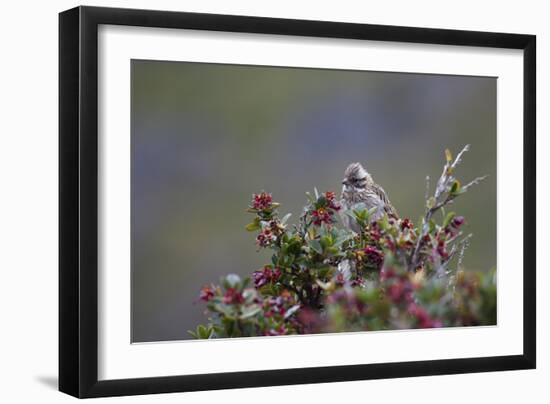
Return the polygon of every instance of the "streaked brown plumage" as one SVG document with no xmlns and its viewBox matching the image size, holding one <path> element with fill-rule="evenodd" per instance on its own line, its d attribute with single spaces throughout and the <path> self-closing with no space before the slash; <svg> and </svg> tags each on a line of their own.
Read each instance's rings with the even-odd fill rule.
<svg viewBox="0 0 550 404">
<path fill-rule="evenodd" d="M 353 208 L 353 206 L 360 203 L 364 203 L 367 209 L 377 208 L 371 215 L 371 221 L 376 221 L 382 218 L 385 212 L 390 217 L 398 217 L 397 211 L 391 203 L 384 189 L 373 181 L 372 177 L 364 168 L 360 163 L 352 163 L 346 169 L 344 175 L 341 202 L 344 211 Z M 357 223 L 347 215 L 345 213 L 342 218 L 346 226 L 358 233 Z"/>
</svg>

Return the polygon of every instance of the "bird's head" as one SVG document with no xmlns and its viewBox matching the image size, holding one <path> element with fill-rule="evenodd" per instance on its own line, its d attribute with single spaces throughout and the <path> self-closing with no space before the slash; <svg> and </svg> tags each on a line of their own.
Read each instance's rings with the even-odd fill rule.
<svg viewBox="0 0 550 404">
<path fill-rule="evenodd" d="M 372 179 L 370 175 L 366 170 L 360 163 L 356 162 L 351 164 L 346 168 L 342 182 L 343 186 L 343 192 L 352 192 L 364 189 Z"/>
</svg>

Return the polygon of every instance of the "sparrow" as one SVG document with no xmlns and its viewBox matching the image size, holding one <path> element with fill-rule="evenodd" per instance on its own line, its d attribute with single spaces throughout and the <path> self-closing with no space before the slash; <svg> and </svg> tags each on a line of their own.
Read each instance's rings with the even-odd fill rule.
<svg viewBox="0 0 550 404">
<path fill-rule="evenodd" d="M 370 221 L 373 222 L 380 220 L 386 213 L 389 217 L 398 218 L 397 211 L 391 203 L 386 193 L 382 187 L 374 182 L 372 177 L 360 163 L 356 162 L 351 164 L 346 168 L 342 182 L 343 185 L 340 204 L 341 202 L 343 212 L 353 208 L 358 204 L 364 204 L 365 208 L 369 210 L 375 208 L 371 214 Z M 346 214 L 342 214 L 342 220 L 345 226 L 359 234 L 359 227 L 356 221 Z"/>
</svg>

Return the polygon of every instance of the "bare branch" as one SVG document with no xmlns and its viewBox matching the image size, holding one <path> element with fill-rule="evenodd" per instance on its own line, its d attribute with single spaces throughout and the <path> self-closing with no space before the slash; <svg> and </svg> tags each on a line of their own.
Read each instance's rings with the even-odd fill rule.
<svg viewBox="0 0 550 404">
<path fill-rule="evenodd" d="M 457 268 L 461 268 L 463 260 L 465 251 L 469 246 L 470 242 L 470 238 L 474 235 L 471 233 L 461 240 L 458 244 L 461 248 L 460 252 L 458 257 Z"/>
<path fill-rule="evenodd" d="M 478 184 L 484 180 L 489 176 L 487 175 L 484 176 L 476 178 L 461 188 L 464 192 L 470 187 Z"/>
<path fill-rule="evenodd" d="M 454 161 L 451 165 L 451 169 L 455 170 L 454 169 L 462 162 L 462 157 L 464 153 L 470 150 L 470 145 L 468 144 L 466 145 L 465 145 L 463 149 L 459 152 Z"/>
<path fill-rule="evenodd" d="M 463 154 L 470 150 L 470 145 L 466 144 L 463 148 L 457 155 L 453 161 L 450 151 L 446 150 L 446 161 L 441 175 L 437 182 L 433 197 L 428 198 L 429 190 L 429 184 L 428 182 L 426 197 L 427 203 L 425 217 L 424 215 L 422 229 L 417 239 L 415 247 L 410 257 L 408 269 L 413 272 L 419 266 L 420 256 L 420 252 L 425 242 L 424 239 L 428 231 L 430 221 L 435 213 L 449 204 L 452 204 L 454 199 L 460 194 L 466 192 L 468 188 L 479 183 L 486 178 L 486 176 L 476 178 L 472 181 L 461 188 L 455 184 L 456 180 L 453 174 L 454 169 L 462 162 Z M 427 183 L 430 177 L 426 177 Z"/>
</svg>

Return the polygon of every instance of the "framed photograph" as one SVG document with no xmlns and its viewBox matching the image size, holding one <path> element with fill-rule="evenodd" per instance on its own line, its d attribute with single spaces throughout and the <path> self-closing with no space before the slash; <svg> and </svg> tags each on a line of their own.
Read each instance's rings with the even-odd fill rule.
<svg viewBox="0 0 550 404">
<path fill-rule="evenodd" d="M 532 35 L 464 31 L 301 20 L 157 11 L 78 7 L 59 14 L 60 150 L 59 390 L 79 398 L 478 372 L 535 368 L 536 359 L 535 320 L 535 78 L 536 38 Z"/>
</svg>

